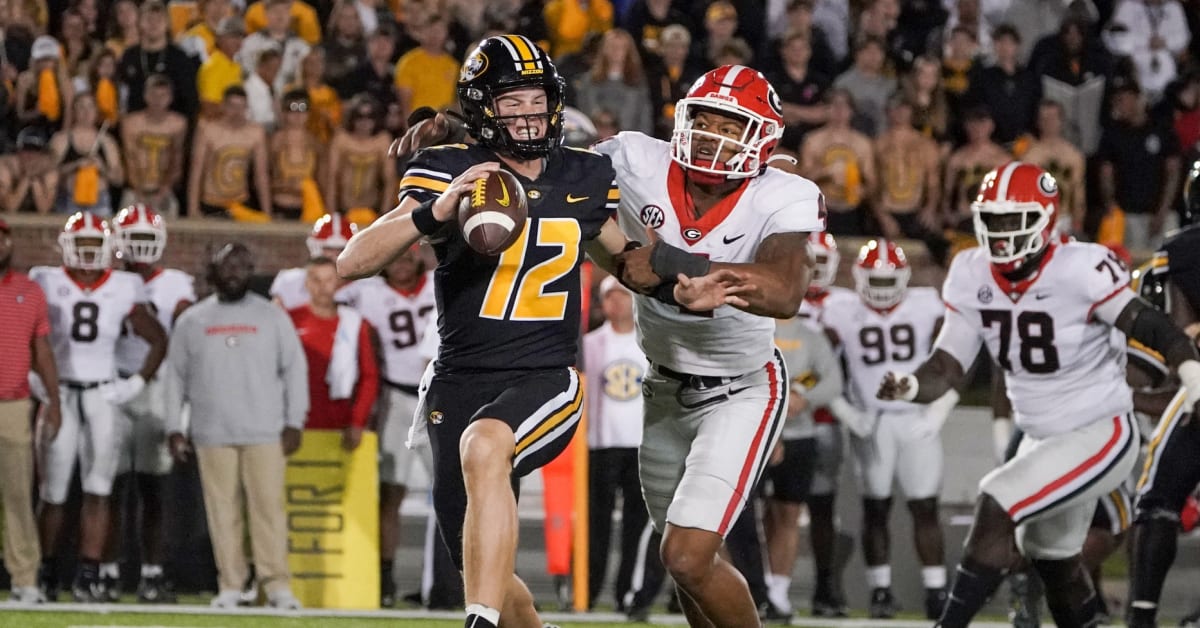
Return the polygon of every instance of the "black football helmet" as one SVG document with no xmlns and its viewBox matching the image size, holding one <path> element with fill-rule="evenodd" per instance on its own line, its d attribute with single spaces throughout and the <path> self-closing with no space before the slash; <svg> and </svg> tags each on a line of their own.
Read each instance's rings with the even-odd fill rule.
<svg viewBox="0 0 1200 628">
<path fill-rule="evenodd" d="M 1169 311 L 1168 273 L 1164 269 L 1168 266 L 1165 253 L 1159 253 L 1133 271 L 1131 278 L 1131 288 L 1154 307 L 1159 310 L 1165 312 Z"/>
<path fill-rule="evenodd" d="M 486 38 L 469 54 L 461 69 L 457 85 L 457 93 L 469 133 L 482 145 L 496 152 L 527 160 L 543 157 L 560 144 L 563 129 L 564 83 L 548 54 L 526 36 L 508 34 Z M 547 97 L 547 113 L 517 116 L 498 116 L 494 104 L 496 96 L 506 91 L 527 87 L 538 87 L 544 89 Z M 534 140 L 519 140 L 512 137 L 505 126 L 506 119 L 519 117 L 545 117 L 547 123 L 544 137 Z"/>
<path fill-rule="evenodd" d="M 1181 216 L 1182 227 L 1200 223 L 1200 158 L 1192 163 L 1183 187 L 1183 208 Z"/>
</svg>

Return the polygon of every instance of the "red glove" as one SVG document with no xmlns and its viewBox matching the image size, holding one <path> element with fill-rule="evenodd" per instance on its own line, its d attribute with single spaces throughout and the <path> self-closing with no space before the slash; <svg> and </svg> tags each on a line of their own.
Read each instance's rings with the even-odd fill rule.
<svg viewBox="0 0 1200 628">
<path fill-rule="evenodd" d="M 1200 503 L 1198 503 L 1196 497 L 1193 495 L 1188 497 L 1180 514 L 1181 529 L 1183 533 L 1191 532 L 1197 525 L 1200 520 Z"/>
</svg>

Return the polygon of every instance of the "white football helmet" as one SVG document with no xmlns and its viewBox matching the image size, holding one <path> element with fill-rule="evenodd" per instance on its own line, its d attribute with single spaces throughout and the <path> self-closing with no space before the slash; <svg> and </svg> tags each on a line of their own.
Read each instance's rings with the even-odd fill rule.
<svg viewBox="0 0 1200 628">
<path fill-rule="evenodd" d="M 872 239 L 863 246 L 853 269 L 853 274 L 857 291 L 868 306 L 878 310 L 886 310 L 898 304 L 904 297 L 911 274 L 911 269 L 902 248 L 892 241 Z"/>
<path fill-rule="evenodd" d="M 84 211 L 73 214 L 67 221 L 58 237 L 58 242 L 62 250 L 64 265 L 68 268 L 82 270 L 102 270 L 110 267 L 112 253 L 109 227 L 106 221 L 89 212 Z"/>
<path fill-rule="evenodd" d="M 819 294 L 823 292 L 835 282 L 838 267 L 840 263 L 840 255 L 834 237 L 827 232 L 811 232 L 808 239 L 814 262 L 813 274 L 809 286 L 809 292 Z"/>
<path fill-rule="evenodd" d="M 158 213 L 145 204 L 137 203 L 122 209 L 112 221 L 112 232 L 116 240 L 116 252 L 119 259 L 142 264 L 153 264 L 160 260 L 166 247 L 167 235 L 165 221 Z"/>
</svg>

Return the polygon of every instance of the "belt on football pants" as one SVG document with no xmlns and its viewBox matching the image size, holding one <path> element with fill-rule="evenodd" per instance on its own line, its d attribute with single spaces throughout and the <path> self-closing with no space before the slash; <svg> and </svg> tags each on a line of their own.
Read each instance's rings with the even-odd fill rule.
<svg viewBox="0 0 1200 628">
<path fill-rule="evenodd" d="M 413 396 L 417 396 L 419 392 L 418 386 L 414 385 L 403 384 L 391 381 L 392 380 L 382 379 L 383 383 L 388 386 L 397 390 Z"/>
<path fill-rule="evenodd" d="M 73 380 L 59 380 L 60 385 L 64 386 L 71 390 L 76 390 L 78 391 L 94 389 L 108 382 L 104 381 L 99 381 L 85 382 Z"/>
<path fill-rule="evenodd" d="M 702 389 L 716 388 L 727 385 L 743 377 L 743 375 L 731 376 L 711 376 L 690 374 L 679 372 L 662 365 L 654 364 L 653 368 L 661 375 L 688 385 L 694 388 L 704 390 Z"/>
</svg>

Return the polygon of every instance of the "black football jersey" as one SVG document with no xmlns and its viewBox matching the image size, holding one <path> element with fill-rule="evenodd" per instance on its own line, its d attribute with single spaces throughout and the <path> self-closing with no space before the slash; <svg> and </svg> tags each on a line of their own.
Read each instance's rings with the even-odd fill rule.
<svg viewBox="0 0 1200 628">
<path fill-rule="evenodd" d="M 579 269 L 583 259 L 585 242 L 596 237 L 604 223 L 612 218 L 620 201 L 614 170 L 608 157 L 582 149 L 561 148 L 551 151 L 541 175 L 534 182 L 514 173 L 525 189 L 530 214 L 522 234 L 510 248 L 498 256 L 484 256 L 469 247 L 456 223 L 447 226 L 430 238 L 438 259 L 435 280 L 441 344 L 436 368 L 442 372 L 461 371 L 561 368 L 575 364 L 580 327 L 582 286 Z M 411 161 L 400 183 L 400 199 L 410 196 L 424 203 L 446 189 L 450 181 L 474 164 L 499 160 L 491 151 L 480 146 L 459 144 L 425 149 Z"/>
</svg>

